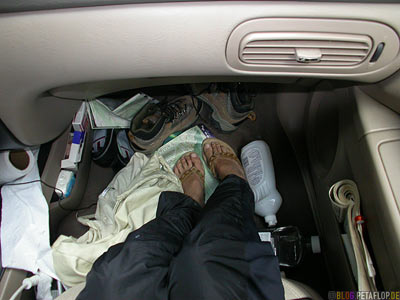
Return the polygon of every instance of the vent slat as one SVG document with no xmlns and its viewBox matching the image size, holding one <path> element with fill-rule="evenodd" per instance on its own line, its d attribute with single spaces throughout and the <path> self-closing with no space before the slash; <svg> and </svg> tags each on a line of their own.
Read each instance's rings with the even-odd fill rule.
<svg viewBox="0 0 400 300">
<path fill-rule="evenodd" d="M 346 62 L 340 61 L 342 62 L 336 61 L 322 61 L 315 63 L 311 63 L 303 64 L 305 63 L 300 63 L 294 60 L 250 60 L 247 62 L 253 64 L 257 64 L 264 65 L 262 64 L 275 65 L 282 65 L 299 66 L 303 66 L 303 67 L 307 65 L 314 66 L 350 66 L 358 64 L 360 62 Z"/>
<path fill-rule="evenodd" d="M 295 56 L 293 55 L 288 55 L 266 54 L 252 55 L 248 55 L 246 54 L 242 56 L 247 60 L 295 60 Z"/>
<path fill-rule="evenodd" d="M 327 55 L 346 56 L 356 56 L 365 57 L 368 53 L 368 51 L 367 50 L 349 49 L 327 49 L 321 48 L 321 52 L 323 55 Z"/>
<path fill-rule="evenodd" d="M 254 40 L 245 44 L 240 53 L 242 61 L 246 63 L 253 64 L 281 65 L 296 66 L 304 66 L 308 65 L 317 66 L 350 66 L 359 64 L 366 58 L 370 50 L 370 45 L 364 41 L 338 40 L 324 40 L 302 39 L 285 40 L 287 39 L 277 40 Z M 296 53 L 300 48 L 315 49 L 320 50 L 321 58 L 318 62 L 301 63 L 296 60 Z"/>
<path fill-rule="evenodd" d="M 266 54 L 259 54 L 257 55 L 245 54 L 244 53 L 243 58 L 247 60 L 292 60 L 296 61 L 296 59 L 294 55 L 288 55 Z M 364 57 L 354 56 L 344 56 L 326 55 L 322 55 L 321 61 L 335 61 L 356 62 L 360 62 L 363 58 Z"/>
<path fill-rule="evenodd" d="M 243 50 L 243 54 L 267 54 L 295 54 L 295 52 L 294 48 L 290 48 L 288 47 L 286 48 L 246 48 Z"/>
<path fill-rule="evenodd" d="M 256 41 L 250 42 L 246 44 L 246 48 L 272 47 L 277 48 L 282 48 L 286 47 L 295 48 L 322 48 L 345 49 L 352 49 L 365 50 L 369 50 L 368 44 L 360 42 L 350 42 L 342 41 L 344 42 L 332 41 L 323 41 L 315 40 L 317 41 L 309 40 L 280 40 L 274 41 L 270 40 L 268 41 Z"/>
<path fill-rule="evenodd" d="M 270 55 L 277 54 L 283 55 L 286 54 L 295 54 L 295 48 L 291 48 L 287 47 L 288 48 L 247 48 L 243 49 L 243 55 L 258 54 L 272 54 Z M 348 56 L 356 56 L 365 57 L 368 52 L 368 51 L 364 50 L 352 49 L 333 49 L 321 48 L 321 53 L 324 55 Z"/>
<path fill-rule="evenodd" d="M 352 56 L 339 56 L 323 55 L 321 59 L 321 61 L 336 61 L 353 62 L 359 62 L 363 60 L 363 58 L 362 57 Z"/>
</svg>

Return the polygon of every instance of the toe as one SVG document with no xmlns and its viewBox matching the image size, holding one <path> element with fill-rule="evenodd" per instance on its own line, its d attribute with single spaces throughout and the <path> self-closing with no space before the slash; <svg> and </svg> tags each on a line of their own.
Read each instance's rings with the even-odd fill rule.
<svg viewBox="0 0 400 300">
<path fill-rule="evenodd" d="M 185 156 L 185 161 L 187 165 L 188 168 L 190 169 L 193 165 L 192 160 L 190 155 L 186 155 L 188 156 Z"/>
<path fill-rule="evenodd" d="M 188 169 L 188 165 L 185 157 L 182 157 L 180 160 L 181 163 L 184 170 Z"/>
<path fill-rule="evenodd" d="M 225 147 L 221 145 L 220 144 L 221 151 L 222 153 L 226 153 L 227 151 L 226 147 Z"/>
<path fill-rule="evenodd" d="M 183 174 L 184 170 L 183 165 L 182 167 L 182 162 L 180 159 L 176 165 L 177 168 L 179 173 L 182 174 Z"/>
<path fill-rule="evenodd" d="M 180 173 L 178 168 L 177 165 L 177 163 L 174 167 L 173 171 L 175 172 L 173 173 L 179 177 Z"/>
<path fill-rule="evenodd" d="M 205 144 L 204 147 L 204 152 L 207 159 L 207 160 L 211 157 L 213 152 L 212 147 L 210 144 Z"/>
<path fill-rule="evenodd" d="M 211 144 L 212 148 L 212 153 L 214 154 L 218 153 L 218 145 L 215 143 L 213 143 Z"/>
<path fill-rule="evenodd" d="M 191 159 L 196 169 L 198 169 L 201 173 L 202 174 L 204 175 L 204 168 L 202 163 L 200 159 L 196 154 L 192 153 L 191 155 Z"/>
<path fill-rule="evenodd" d="M 222 153 L 223 152 L 221 148 L 221 145 L 219 144 L 216 145 L 217 153 Z"/>
</svg>

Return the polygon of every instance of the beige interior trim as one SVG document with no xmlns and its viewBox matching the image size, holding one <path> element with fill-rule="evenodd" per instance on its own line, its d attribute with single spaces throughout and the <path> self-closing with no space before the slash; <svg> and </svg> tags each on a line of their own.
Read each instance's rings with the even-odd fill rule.
<svg viewBox="0 0 400 300">
<path fill-rule="evenodd" d="M 89 178 L 89 174 L 91 165 L 92 136 L 92 132 L 90 129 L 86 131 L 85 144 L 81 161 L 78 170 L 75 175 L 76 180 L 69 197 L 54 202 L 50 202 L 54 189 L 46 187 L 43 188 L 43 192 L 49 205 L 50 217 L 50 233 L 56 233 L 59 223 L 64 217 L 70 213 L 70 210 L 78 208 L 81 202 L 85 192 Z M 63 159 L 63 155 L 65 151 L 66 143 L 70 131 L 69 127 L 52 145 L 41 179 L 48 184 L 55 186 L 57 181 L 58 175 L 60 171 L 61 160 Z"/>
<path fill-rule="evenodd" d="M 292 76 L 293 74 L 282 72 L 256 74 L 232 69 L 226 61 L 225 54 L 227 40 L 233 29 L 243 22 L 251 19 L 288 17 L 303 18 L 331 18 L 368 20 L 384 23 L 400 33 L 399 4 L 316 3 L 258 1 L 254 2 L 219 2 L 168 3 L 112 6 L 7 14 L 0 15 L 0 43 L 2 47 L 0 54 L 0 117 L 16 137 L 24 143 L 30 145 L 42 143 L 56 137 L 66 128 L 79 104 L 50 97 L 38 97 L 50 89 L 85 82 L 139 78 L 181 76 L 232 76 L 236 75 L 269 76 Z M 357 80 L 373 82 L 378 78 L 371 74 L 350 77 Z M 397 60 L 385 70 L 387 77 L 400 67 Z M 350 78 L 342 75 L 323 75 L 324 78 Z M 315 77 L 320 75 L 311 73 L 299 73 L 298 76 Z"/>
<path fill-rule="evenodd" d="M 361 88 L 357 87 L 358 88 L 354 88 L 354 94 L 356 99 L 359 99 L 356 101 L 357 107 L 357 114 L 354 116 L 357 133 L 357 137 L 359 140 L 366 135 L 376 132 L 391 130 L 400 130 L 400 118 L 399 114 L 385 107 L 375 99 L 366 94 Z M 383 94 L 380 98 L 384 98 Z"/>
<path fill-rule="evenodd" d="M 389 107 L 398 113 L 400 113 L 400 72 L 397 72 L 390 77 L 378 83 L 364 86 L 361 86 L 360 89 L 376 100 Z"/>
<path fill-rule="evenodd" d="M 51 94 L 58 97 L 77 99 L 92 99 L 96 97 L 119 91 L 146 87 L 179 84 L 201 83 L 218 82 L 253 82 L 276 83 L 284 83 L 288 84 L 297 82 L 298 78 L 294 77 L 251 77 L 241 75 L 243 76 L 199 76 L 171 77 L 149 78 L 124 79 L 108 81 L 89 82 L 60 87 L 50 90 Z"/>
<path fill-rule="evenodd" d="M 356 106 L 354 122 L 356 126 L 358 143 L 356 150 L 350 151 L 350 162 L 360 190 L 363 211 L 367 219 L 368 230 L 378 267 L 385 289 L 390 290 L 400 289 L 400 258 L 398 254 L 400 250 L 400 187 L 398 179 L 400 175 L 400 162 L 399 158 L 400 148 L 400 117 L 390 109 L 379 103 L 355 87 L 355 102 Z"/>
<path fill-rule="evenodd" d="M 299 74 L 314 74 L 314 76 L 322 76 L 370 81 L 376 81 L 383 79 L 396 70 L 400 64 L 399 49 L 399 35 L 389 27 L 380 23 L 368 21 L 339 19 L 293 18 L 263 18 L 244 22 L 234 29 L 227 44 L 227 60 L 232 67 L 238 70 L 268 74 L 274 73 Z M 381 43 L 385 44 L 384 50 L 376 62 L 370 62 L 376 48 Z M 316 62 L 298 62 L 300 50 L 305 56 L 310 55 L 315 57 Z"/>
<path fill-rule="evenodd" d="M 84 283 L 86 282 L 79 284 L 70 288 L 55 299 L 57 300 L 75 300 L 85 287 L 86 283 Z"/>
<path fill-rule="evenodd" d="M 14 269 L 6 269 L 0 281 L 0 300 L 9 300 L 15 291 L 22 285 L 22 281 L 27 277 L 27 272 L 22 270 Z M 20 294 L 16 299 L 19 300 L 21 296 Z"/>
</svg>

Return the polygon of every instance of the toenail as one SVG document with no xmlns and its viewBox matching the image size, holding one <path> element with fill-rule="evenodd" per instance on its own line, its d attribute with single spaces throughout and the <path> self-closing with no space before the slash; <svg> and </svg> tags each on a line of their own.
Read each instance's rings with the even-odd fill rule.
<svg viewBox="0 0 400 300">
<path fill-rule="evenodd" d="M 198 156 L 194 153 L 193 152 L 190 156 L 193 158 L 196 158 Z"/>
<path fill-rule="evenodd" d="M 205 147 L 206 148 L 210 148 L 210 144 L 206 144 Z"/>
</svg>

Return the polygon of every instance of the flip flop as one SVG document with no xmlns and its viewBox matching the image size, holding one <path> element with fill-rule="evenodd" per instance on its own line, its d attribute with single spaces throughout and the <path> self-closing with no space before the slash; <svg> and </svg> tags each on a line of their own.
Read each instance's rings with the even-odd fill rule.
<svg viewBox="0 0 400 300">
<path fill-rule="evenodd" d="M 215 178 L 219 178 L 218 177 L 215 170 L 215 160 L 221 157 L 228 159 L 231 159 L 236 162 L 241 166 L 241 163 L 232 147 L 230 146 L 226 143 L 216 138 L 208 138 L 203 141 L 202 145 L 203 159 L 207 164 L 208 167 Z M 226 152 L 214 154 L 208 159 L 206 157 L 204 149 L 205 145 L 210 144 L 212 143 L 218 144 L 224 147 L 229 151 L 227 152 Z"/>
</svg>

